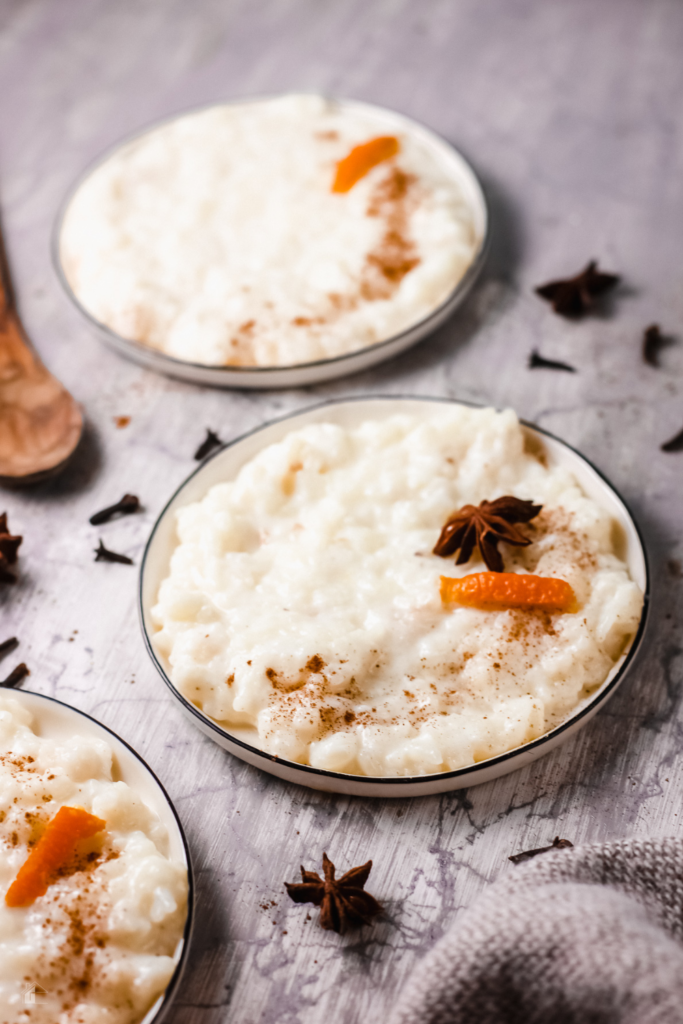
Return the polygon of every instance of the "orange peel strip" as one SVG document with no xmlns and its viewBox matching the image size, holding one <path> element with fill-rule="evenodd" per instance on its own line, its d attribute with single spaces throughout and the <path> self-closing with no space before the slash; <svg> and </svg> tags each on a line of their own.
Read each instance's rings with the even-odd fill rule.
<svg viewBox="0 0 683 1024">
<path fill-rule="evenodd" d="M 80 840 L 92 837 L 105 828 L 106 822 L 80 808 L 63 806 L 48 824 L 43 834 L 22 866 L 7 892 L 4 900 L 9 907 L 16 907 L 29 905 L 46 892 L 54 873 L 71 859 Z"/>
<path fill-rule="evenodd" d="M 485 610 L 524 609 L 538 609 L 557 612 L 575 612 L 578 607 L 575 594 L 571 586 L 564 580 L 533 575 L 510 573 L 482 572 L 468 575 L 459 579 L 441 576 L 440 593 L 444 604 L 453 603 Z"/>
<path fill-rule="evenodd" d="M 398 138 L 391 136 L 382 136 L 373 139 L 352 149 L 347 156 L 337 163 L 336 174 L 332 189 L 334 193 L 346 193 L 373 168 L 378 164 L 396 155 L 400 149 L 400 144 Z"/>
</svg>

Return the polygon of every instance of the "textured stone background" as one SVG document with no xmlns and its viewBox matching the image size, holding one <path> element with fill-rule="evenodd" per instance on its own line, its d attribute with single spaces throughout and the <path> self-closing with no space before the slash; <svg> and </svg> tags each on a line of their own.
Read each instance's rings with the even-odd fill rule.
<svg viewBox="0 0 683 1024">
<path fill-rule="evenodd" d="M 32 668 L 29 686 L 91 712 L 133 744 L 161 776 L 178 808 L 193 850 L 198 880 L 198 927 L 183 988 L 170 1018 L 173 1024 L 306 1024 L 381 1019 L 413 964 L 518 849 L 547 843 L 558 832 L 575 842 L 679 832 L 683 724 L 680 643 L 682 454 L 663 454 L 658 446 L 683 426 L 681 239 L 683 235 L 683 4 L 672 0 L 195 0 L 3 0 L 0 4 L 0 204 L 21 312 L 39 352 L 83 404 L 89 422 L 83 447 L 68 473 L 48 487 L 0 496 L 12 527 L 24 534 L 21 584 L 0 594 L 1 633 L 21 636 L 19 654 Z M 92 562 L 97 537 L 139 559 L 151 525 L 167 497 L 194 466 L 192 453 L 210 425 L 226 440 L 280 413 L 332 396 L 378 392 L 446 395 L 512 407 L 577 446 L 607 474 L 631 504 L 646 536 L 653 571 L 654 603 L 646 643 L 629 682 L 583 732 L 537 764 L 486 786 L 433 799 L 385 802 L 327 796 L 279 782 L 228 756 L 183 719 L 145 655 L 135 613 L 136 569 Z M 458 145 L 478 169 L 489 193 L 494 223 L 493 251 L 484 275 L 464 308 L 428 342 L 371 372 L 318 388 L 278 393 L 218 392 L 173 382 L 136 368 L 101 347 L 62 294 L 49 260 L 50 232 L 63 194 L 85 165 L 110 144 L 158 117 L 209 101 L 294 89 L 314 89 L 384 104 L 424 121 Z M 325 850 L 344 868 L 373 856 L 371 888 L 388 910 L 376 927 L 342 938 L 323 932 L 283 895 L 281 882 Z M 552 275 L 574 272 L 593 256 L 625 278 L 605 314 L 574 324 L 553 316 L 531 289 Z M 127 490 L 140 494 L 147 512 L 96 530 L 87 524 L 89 514 Z M 679 340 L 665 351 L 659 371 L 640 362 L 641 330 L 654 320 Z M 533 346 L 580 369 L 574 376 L 525 368 Z M 114 428 L 116 415 L 133 417 L 127 429 Z"/>
</svg>

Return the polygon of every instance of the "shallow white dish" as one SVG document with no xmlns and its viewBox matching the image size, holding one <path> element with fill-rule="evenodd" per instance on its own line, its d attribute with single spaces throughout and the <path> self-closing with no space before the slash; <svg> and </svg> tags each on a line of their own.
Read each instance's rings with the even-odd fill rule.
<svg viewBox="0 0 683 1024">
<path fill-rule="evenodd" d="M 265 446 L 280 440 L 290 431 L 321 420 L 350 427 L 365 419 L 379 419 L 403 412 L 428 418 L 444 399 L 379 397 L 344 400 L 322 404 L 264 425 L 215 452 L 179 487 L 160 515 L 146 547 L 140 571 L 139 606 L 143 634 L 149 654 L 166 684 L 198 727 L 220 745 L 243 760 L 285 780 L 324 791 L 367 796 L 396 797 L 427 795 L 464 788 L 493 779 L 528 764 L 552 749 L 587 723 L 626 677 L 643 636 L 648 611 L 649 571 L 641 535 L 625 503 L 604 477 L 585 458 L 561 440 L 530 424 L 523 423 L 530 445 L 544 454 L 550 464 L 565 465 L 576 477 L 585 493 L 609 512 L 620 528 L 620 555 L 626 562 L 632 577 L 645 595 L 639 628 L 632 644 L 599 689 L 577 707 L 565 722 L 531 742 L 490 759 L 451 772 L 400 778 L 377 778 L 333 772 L 287 761 L 259 749 L 255 729 L 226 729 L 200 711 L 173 687 L 167 662 L 153 649 L 151 610 L 156 601 L 159 585 L 168 573 L 170 559 L 175 543 L 175 510 L 202 498 L 213 485 L 235 477 L 240 468 Z"/>
<path fill-rule="evenodd" d="M 10 690 L 5 692 L 25 705 L 34 716 L 33 730 L 40 736 L 64 739 L 77 734 L 95 736 L 109 744 L 114 754 L 114 781 L 125 781 L 157 815 L 168 831 L 169 856 L 185 865 L 188 876 L 188 910 L 183 935 L 177 945 L 174 955 L 176 966 L 172 977 L 165 991 L 152 1006 L 139 1024 L 160 1024 L 166 1017 L 185 967 L 193 924 L 194 885 L 189 849 L 177 814 L 163 787 L 153 772 L 140 756 L 124 741 L 112 731 L 88 715 L 53 698 L 28 691 Z"/>
<path fill-rule="evenodd" d="M 60 259 L 60 239 L 63 220 L 72 198 L 87 178 L 118 149 L 144 134 L 188 112 L 155 123 L 111 147 L 82 174 L 65 197 L 56 221 L 52 238 L 52 258 L 57 275 L 67 295 L 103 340 L 122 355 L 159 372 L 196 383 L 223 387 L 251 389 L 297 387 L 325 381 L 361 371 L 398 354 L 424 338 L 438 328 L 464 300 L 482 268 L 489 243 L 489 215 L 485 195 L 473 169 L 457 150 L 433 131 L 398 113 L 373 105 L 343 100 L 338 104 L 351 112 L 370 112 L 388 134 L 407 132 L 418 138 L 459 185 L 472 210 L 478 242 L 472 261 L 464 275 L 441 305 L 426 317 L 401 333 L 355 352 L 333 358 L 287 366 L 257 367 L 213 366 L 181 360 L 119 335 L 93 317 L 81 304 L 68 283 Z M 243 105 L 264 99 L 260 97 L 238 102 Z"/>
</svg>

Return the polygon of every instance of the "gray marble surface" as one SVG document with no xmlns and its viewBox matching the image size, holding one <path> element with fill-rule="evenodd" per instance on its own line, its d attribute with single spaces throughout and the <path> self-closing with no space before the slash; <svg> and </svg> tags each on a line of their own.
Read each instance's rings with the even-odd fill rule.
<svg viewBox="0 0 683 1024">
<path fill-rule="evenodd" d="M 682 454 L 664 454 L 658 446 L 683 427 L 681 240 L 683 233 L 683 5 L 674 0 L 195 0 L 0 0 L 0 206 L 22 316 L 40 354 L 83 404 L 88 426 L 82 447 L 69 470 L 51 485 L 0 496 L 13 528 L 24 534 L 20 585 L 0 593 L 1 634 L 20 636 L 21 648 L 0 667 L 25 659 L 32 671 L 27 685 L 90 712 L 134 745 L 163 779 L 181 815 L 193 852 L 198 884 L 198 926 L 185 981 L 171 1016 L 173 1024 L 350 1022 L 381 1019 L 419 958 L 519 849 L 544 844 L 559 833 L 575 842 L 680 833 L 683 734 L 680 634 Z M 92 562 L 97 538 L 139 560 L 150 527 L 167 497 L 193 467 L 192 453 L 210 425 L 227 440 L 274 416 L 333 396 L 379 393 L 443 395 L 512 407 L 577 446 L 607 474 L 631 504 L 647 539 L 655 588 L 647 640 L 631 679 L 589 726 L 546 759 L 496 782 L 438 798 L 387 802 L 327 796 L 277 781 L 227 755 L 183 718 L 146 657 L 135 612 L 136 568 Z M 64 192 L 89 161 L 117 139 L 158 117 L 209 101 L 294 89 L 313 89 L 388 105 L 427 123 L 462 148 L 477 168 L 490 195 L 494 224 L 493 250 L 486 271 L 464 308 L 426 343 L 372 372 L 308 390 L 270 393 L 217 392 L 175 382 L 144 372 L 101 347 L 61 292 L 48 255 L 51 227 Z M 387 909 L 375 927 L 342 938 L 324 932 L 283 894 L 282 880 L 294 878 L 301 862 L 314 867 L 324 849 L 344 868 L 374 857 L 370 888 Z M 576 271 L 592 256 L 625 278 L 604 314 L 572 324 L 555 317 L 531 290 L 550 276 Z M 96 530 L 87 517 L 128 490 L 140 494 L 146 512 Z M 665 350 L 660 370 L 641 363 L 640 333 L 653 320 L 678 340 Z M 531 347 L 577 366 L 575 375 L 526 369 Z M 113 423 L 122 414 L 132 418 L 125 430 Z"/>
</svg>

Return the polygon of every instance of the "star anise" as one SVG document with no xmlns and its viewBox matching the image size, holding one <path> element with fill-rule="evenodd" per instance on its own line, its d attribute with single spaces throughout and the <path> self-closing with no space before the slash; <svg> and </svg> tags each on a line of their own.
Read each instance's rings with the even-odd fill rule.
<svg viewBox="0 0 683 1024">
<path fill-rule="evenodd" d="M 17 560 L 17 551 L 23 540 L 22 536 L 10 534 L 7 519 L 7 512 L 0 514 L 0 583 L 7 583 L 11 584 L 17 582 L 17 576 L 15 572 L 8 567 L 15 564 Z"/>
<path fill-rule="evenodd" d="M 292 900 L 298 903 L 312 903 L 320 908 L 320 922 L 323 928 L 341 933 L 348 925 L 369 924 L 372 917 L 381 912 L 381 906 L 364 888 L 372 867 L 372 859 L 361 866 L 352 869 L 339 878 L 335 880 L 335 868 L 326 853 L 322 853 L 324 880 L 315 872 L 307 871 L 301 866 L 302 883 L 285 883 L 288 894 Z"/>
<path fill-rule="evenodd" d="M 502 558 L 497 547 L 499 540 L 517 546 L 526 546 L 532 542 L 512 524 L 528 522 L 541 511 L 542 506 L 508 495 L 491 502 L 484 500 L 478 506 L 466 505 L 448 519 L 433 550 L 436 555 L 447 557 L 460 549 L 456 564 L 468 563 L 476 544 L 488 569 L 495 572 L 502 572 L 504 568 Z"/>
<path fill-rule="evenodd" d="M 593 307 L 598 296 L 618 284 L 620 279 L 617 275 L 599 272 L 596 261 L 591 261 L 582 272 L 571 278 L 554 280 L 536 288 L 536 293 L 551 303 L 555 312 L 566 317 L 578 317 Z"/>
</svg>

